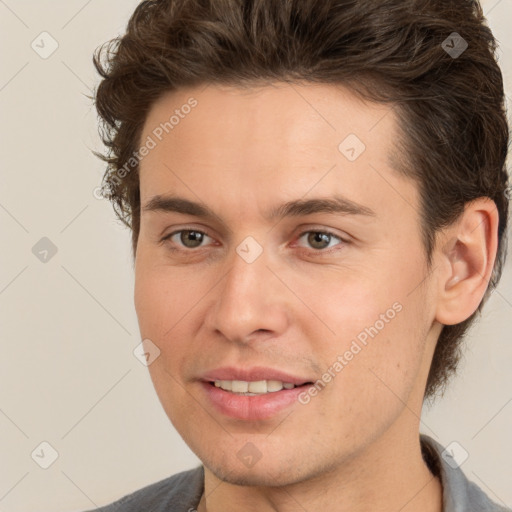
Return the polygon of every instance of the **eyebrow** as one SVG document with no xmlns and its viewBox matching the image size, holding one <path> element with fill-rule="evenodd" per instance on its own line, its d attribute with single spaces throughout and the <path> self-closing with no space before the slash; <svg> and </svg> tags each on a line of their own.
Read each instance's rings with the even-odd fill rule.
<svg viewBox="0 0 512 512">
<path fill-rule="evenodd" d="M 273 208 L 264 216 L 267 221 L 273 221 L 287 217 L 297 217 L 315 214 L 325 213 L 345 215 L 376 216 L 376 213 L 371 209 L 341 196 L 335 196 L 328 198 L 315 198 L 306 200 L 300 199 L 287 202 Z M 146 212 L 172 212 L 194 216 L 210 220 L 219 219 L 218 215 L 205 205 L 177 196 L 168 196 L 156 195 L 147 202 L 143 209 Z"/>
</svg>

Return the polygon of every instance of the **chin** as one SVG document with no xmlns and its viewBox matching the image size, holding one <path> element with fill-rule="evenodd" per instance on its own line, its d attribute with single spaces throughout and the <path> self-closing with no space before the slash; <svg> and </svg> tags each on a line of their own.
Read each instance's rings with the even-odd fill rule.
<svg viewBox="0 0 512 512">
<path fill-rule="evenodd" d="M 247 469 L 223 467 L 218 467 L 206 466 L 216 477 L 224 482 L 235 485 L 244 486 L 269 487 L 278 487 L 295 483 L 301 479 L 294 480 L 294 475 L 289 473 L 285 468 L 280 468 L 279 474 L 270 471 L 266 471 L 264 467 Z"/>
<path fill-rule="evenodd" d="M 235 485 L 244 486 L 278 487 L 296 484 L 315 476 L 315 471 L 311 468 L 302 468 L 302 471 L 296 467 L 292 470 L 294 463 L 288 463 L 281 459 L 267 460 L 260 459 L 252 468 L 245 467 L 238 460 L 234 461 L 225 458 L 220 460 L 203 460 L 204 466 L 220 480 L 227 483 Z"/>
</svg>

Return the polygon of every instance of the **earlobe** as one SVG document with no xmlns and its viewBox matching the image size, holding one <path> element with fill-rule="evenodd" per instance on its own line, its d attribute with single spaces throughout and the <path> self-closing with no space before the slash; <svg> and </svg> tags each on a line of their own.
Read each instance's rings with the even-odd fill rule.
<svg viewBox="0 0 512 512">
<path fill-rule="evenodd" d="M 466 205 L 464 212 L 456 222 L 445 230 L 444 240 L 449 240 L 440 248 L 437 256 L 439 263 L 439 283 L 436 319 L 444 325 L 453 325 L 464 321 L 476 311 L 486 291 L 492 272 L 497 250 L 498 212 L 495 204 L 490 198 L 479 198 Z"/>
</svg>

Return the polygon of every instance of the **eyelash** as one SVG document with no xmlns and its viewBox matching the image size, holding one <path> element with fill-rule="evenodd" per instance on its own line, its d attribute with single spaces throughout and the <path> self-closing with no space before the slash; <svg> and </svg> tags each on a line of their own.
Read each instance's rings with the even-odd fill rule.
<svg viewBox="0 0 512 512">
<path fill-rule="evenodd" d="M 331 231 L 310 229 L 302 232 L 298 235 L 298 239 L 302 238 L 305 235 L 310 233 L 323 234 L 338 239 L 341 243 L 340 245 L 347 245 L 351 242 L 342 238 Z M 170 240 L 174 235 L 189 231 L 202 234 L 212 238 L 206 231 L 190 228 L 185 228 L 183 229 L 177 230 L 169 234 L 162 238 L 161 243 L 164 243 Z M 332 247 L 331 248 L 306 250 L 306 252 L 316 255 L 321 255 L 330 254 L 334 250 L 339 250 Z M 172 251 L 187 253 L 192 253 L 203 248 L 202 246 L 200 247 L 191 249 L 187 248 L 183 249 L 179 248 L 172 248 Z"/>
</svg>

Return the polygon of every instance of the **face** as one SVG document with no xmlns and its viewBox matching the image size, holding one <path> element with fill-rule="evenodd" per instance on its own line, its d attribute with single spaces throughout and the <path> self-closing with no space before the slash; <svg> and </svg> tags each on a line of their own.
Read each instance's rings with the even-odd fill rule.
<svg viewBox="0 0 512 512">
<path fill-rule="evenodd" d="M 142 336 L 161 352 L 148 367 L 158 396 L 173 425 L 209 470 L 226 481 L 259 485 L 282 485 L 311 478 L 339 467 L 358 456 L 388 433 L 417 435 L 422 398 L 436 334 L 432 330 L 435 314 L 420 232 L 417 185 L 398 174 L 387 161 L 398 133 L 394 113 L 389 107 L 361 102 L 346 89 L 329 85 L 288 85 L 283 83 L 245 90 L 211 85 L 169 93 L 151 107 L 140 142 L 150 148 L 140 165 L 141 223 L 136 255 L 135 304 Z"/>
</svg>

